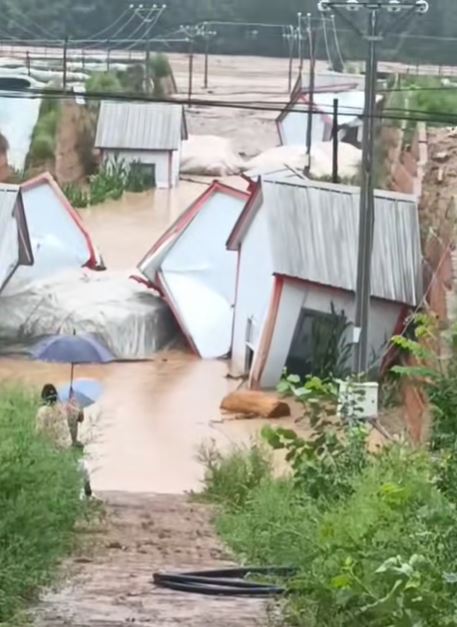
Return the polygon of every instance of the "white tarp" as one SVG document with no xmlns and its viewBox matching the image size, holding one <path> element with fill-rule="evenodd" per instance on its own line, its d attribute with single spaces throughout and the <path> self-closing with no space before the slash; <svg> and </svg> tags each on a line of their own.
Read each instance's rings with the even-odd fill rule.
<svg viewBox="0 0 457 627">
<path fill-rule="evenodd" d="M 281 146 L 266 151 L 246 163 L 246 171 L 270 172 L 288 167 L 302 172 L 308 160 L 304 146 Z M 321 142 L 313 144 L 311 151 L 311 174 L 317 178 L 331 175 L 333 166 L 332 142 Z M 340 177 L 352 177 L 358 174 L 361 161 L 361 151 L 349 143 L 339 142 L 338 147 L 338 173 Z"/>
<path fill-rule="evenodd" d="M 243 160 L 235 151 L 231 141 L 223 137 L 207 135 L 191 135 L 188 139 L 182 142 L 181 163 L 180 170 L 181 174 L 187 174 L 213 176 L 226 176 L 239 174 L 243 168 Z"/>
<path fill-rule="evenodd" d="M 150 357 L 159 350 L 166 347 L 178 337 L 177 325 L 169 308 L 154 292 L 135 282 L 122 273 L 97 272 L 81 270 L 74 270 L 26 285 L 15 285 L 11 282 L 0 296 L 0 340 L 5 347 L 27 347 L 43 336 L 58 333 L 93 333 L 100 337 L 117 359 L 141 359 Z"/>
<path fill-rule="evenodd" d="M 237 254 L 226 249 L 226 242 L 247 200 L 247 194 L 215 182 L 183 215 L 186 219 L 180 221 L 158 242 L 162 245 L 154 247 L 138 267 L 148 279 L 159 284 L 183 331 L 194 348 L 202 358 L 215 358 L 225 356 L 230 350 L 236 282 Z"/>
</svg>

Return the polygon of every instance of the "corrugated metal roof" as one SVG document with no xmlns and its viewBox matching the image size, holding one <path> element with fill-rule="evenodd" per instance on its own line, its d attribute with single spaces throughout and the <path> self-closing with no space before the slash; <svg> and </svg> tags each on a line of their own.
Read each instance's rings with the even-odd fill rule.
<svg viewBox="0 0 457 627">
<path fill-rule="evenodd" d="M 165 103 L 135 103 L 102 101 L 100 108 L 95 144 L 99 148 L 142 150 L 174 150 L 180 147 L 181 139 L 187 135 L 182 105 Z"/>
<path fill-rule="evenodd" d="M 356 289 L 359 214 L 359 188 L 307 180 L 290 173 L 262 177 L 261 182 L 262 200 L 259 211 L 265 211 L 269 228 L 274 267 L 276 273 L 352 291 Z M 414 306 L 418 304 L 422 296 L 421 251 L 418 213 L 416 199 L 412 196 L 384 191 L 375 191 L 375 218 L 371 292 L 373 296 Z M 238 228 L 243 237 L 239 222 Z"/>
</svg>

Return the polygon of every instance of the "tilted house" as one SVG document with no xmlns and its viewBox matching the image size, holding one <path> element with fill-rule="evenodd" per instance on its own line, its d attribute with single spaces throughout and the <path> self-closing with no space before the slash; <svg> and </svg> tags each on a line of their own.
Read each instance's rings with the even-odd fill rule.
<svg viewBox="0 0 457 627">
<path fill-rule="evenodd" d="M 228 241 L 228 250 L 238 251 L 239 262 L 232 350 L 233 365 L 236 371 L 248 374 L 251 387 L 271 388 L 277 384 L 285 366 L 300 369 L 303 374 L 312 371 L 313 341 L 311 331 L 315 321 L 327 321 L 332 311 L 342 312 L 352 327 L 354 323 L 359 214 L 359 189 L 309 180 L 284 172 L 260 178 Z M 405 317 L 422 299 L 422 285 L 420 236 L 417 206 L 415 197 L 378 190 L 375 194 L 375 215 L 369 335 L 370 352 L 375 360 L 381 360 L 387 340 L 402 327 Z M 350 328 L 347 337 L 351 338 L 354 333 Z"/>
<path fill-rule="evenodd" d="M 28 228 L 34 261 L 33 266 L 20 268 L 16 274 L 15 282 L 20 280 L 28 282 L 41 279 L 64 270 L 85 267 L 92 269 L 98 269 L 102 264 L 99 254 L 79 214 L 72 206 L 53 177 L 48 173 L 44 173 L 25 182 L 20 187 L 24 213 Z"/>
<path fill-rule="evenodd" d="M 225 356 L 230 352 L 232 334 L 237 268 L 237 255 L 226 249 L 226 242 L 248 198 L 248 194 L 218 182 L 214 182 L 195 202 L 191 204 L 153 246 L 138 266 L 139 270 L 162 295 L 170 306 L 180 327 L 194 352 L 203 358 L 215 358 Z"/>
<path fill-rule="evenodd" d="M 151 187 L 168 188 L 174 187 L 178 184 L 182 140 L 188 138 L 183 106 L 179 104 L 149 102 L 145 103 L 103 101 L 100 106 L 95 143 L 95 147 L 101 151 L 103 161 L 118 159 L 141 170 L 150 179 Z"/>
</svg>

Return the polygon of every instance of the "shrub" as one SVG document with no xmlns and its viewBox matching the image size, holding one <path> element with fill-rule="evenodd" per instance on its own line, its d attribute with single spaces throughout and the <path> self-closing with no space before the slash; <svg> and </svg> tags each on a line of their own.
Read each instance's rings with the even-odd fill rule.
<svg viewBox="0 0 457 627">
<path fill-rule="evenodd" d="M 265 451 L 257 445 L 248 448 L 238 447 L 232 448 L 230 452 L 224 456 L 215 448 L 214 443 L 207 446 L 202 446 L 199 452 L 199 459 L 205 466 L 204 490 L 202 497 L 213 502 L 221 503 L 230 508 L 242 507 L 245 503 L 248 493 L 272 473 L 270 460 Z"/>
<path fill-rule="evenodd" d="M 45 161 L 53 161 L 55 157 L 56 140 L 60 110 L 60 105 L 59 100 L 45 97 L 41 102 L 39 116 L 33 132 L 30 146 L 26 161 L 28 167 L 40 164 Z"/>
<path fill-rule="evenodd" d="M 55 138 L 52 136 L 43 132 L 34 134 L 29 154 L 30 160 L 34 163 L 41 162 L 54 159 L 55 151 Z"/>
<path fill-rule="evenodd" d="M 161 78 L 165 78 L 172 75 L 172 71 L 170 63 L 168 58 L 165 54 L 161 53 L 157 53 L 151 58 L 150 65 L 153 75 L 153 77 L 160 79 Z"/>
<path fill-rule="evenodd" d="M 122 84 L 115 72 L 93 72 L 86 81 L 85 87 L 87 92 L 90 93 L 104 92 L 117 93 L 122 91 Z"/>
<path fill-rule="evenodd" d="M 0 624 L 8 620 L 29 600 L 38 587 L 48 582 L 56 563 L 72 546 L 74 525 L 83 508 L 80 498 L 80 479 L 75 458 L 71 451 L 58 453 L 47 440 L 37 434 L 35 430 L 35 414 L 38 406 L 37 399 L 30 393 L 18 388 L 4 386 L 0 388 L 0 614 Z"/>
</svg>

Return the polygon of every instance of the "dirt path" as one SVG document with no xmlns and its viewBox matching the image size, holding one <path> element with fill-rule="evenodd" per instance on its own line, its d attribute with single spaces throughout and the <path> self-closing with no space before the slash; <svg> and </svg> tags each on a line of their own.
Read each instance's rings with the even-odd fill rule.
<svg viewBox="0 0 457 627">
<path fill-rule="evenodd" d="M 77 556 L 68 565 L 68 579 L 60 588 L 47 592 L 33 614 L 35 627 L 118 627 L 126 625 L 172 627 L 179 625 L 191 627 L 250 627 L 267 625 L 266 607 L 262 601 L 254 599 L 226 599 L 171 592 L 154 588 L 151 580 L 153 572 L 160 570 L 179 570 L 221 567 L 230 563 L 212 529 L 210 509 L 202 505 L 192 503 L 183 495 L 142 495 L 110 492 L 102 495 L 107 507 L 107 515 L 99 532 L 97 545 Z"/>
</svg>

